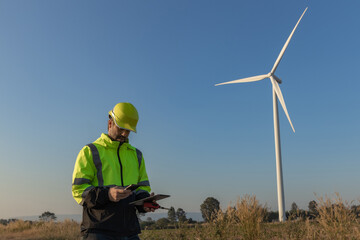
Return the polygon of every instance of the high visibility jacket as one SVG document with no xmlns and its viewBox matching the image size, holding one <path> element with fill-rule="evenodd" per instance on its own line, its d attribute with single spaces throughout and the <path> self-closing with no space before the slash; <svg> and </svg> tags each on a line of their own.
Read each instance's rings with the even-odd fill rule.
<svg viewBox="0 0 360 240">
<path fill-rule="evenodd" d="M 73 173 L 72 188 L 72 194 L 77 203 L 83 206 L 83 218 L 81 226 L 81 230 L 83 235 L 89 232 L 96 232 L 119 236 L 130 236 L 141 232 L 136 214 L 136 208 L 128 203 L 148 196 L 151 189 L 146 171 L 144 159 L 141 152 L 127 142 L 121 144 L 120 142 L 111 140 L 106 134 L 102 134 L 96 141 L 82 148 L 77 157 Z M 112 202 L 109 200 L 108 193 L 110 187 L 117 186 L 125 187 L 131 184 L 138 184 L 143 185 L 135 191 L 129 197 L 118 202 Z M 139 212 L 143 212 L 142 208 L 138 207 Z"/>
</svg>

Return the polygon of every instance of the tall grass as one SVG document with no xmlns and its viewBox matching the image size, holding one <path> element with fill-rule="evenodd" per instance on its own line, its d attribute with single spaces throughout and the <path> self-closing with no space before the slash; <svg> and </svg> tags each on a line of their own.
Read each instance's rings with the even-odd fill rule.
<svg viewBox="0 0 360 240">
<path fill-rule="evenodd" d="M 173 239 L 212 240 L 231 240 L 246 239 L 253 240 L 261 238 L 261 227 L 260 227 L 265 215 L 266 208 L 259 204 L 259 201 L 253 196 L 246 195 L 242 198 L 239 198 L 234 206 L 229 205 L 225 211 L 220 210 L 212 216 L 212 218 L 209 222 L 202 224 L 197 224 L 189 228 L 184 227 L 175 230 L 159 231 L 145 231 L 141 236 L 143 240 L 168 239 Z M 166 235 L 161 236 L 161 232 Z"/>
<path fill-rule="evenodd" d="M 215 218 L 206 225 L 204 231 L 207 233 L 216 232 L 207 237 L 212 240 L 214 236 L 219 240 L 226 239 L 235 239 L 239 236 L 243 236 L 243 238 L 251 240 L 255 239 L 259 239 L 261 233 L 260 229 L 260 225 L 264 218 L 266 210 L 266 208 L 259 204 L 259 201 L 253 196 L 246 195 L 242 198 L 238 198 L 237 202 L 234 206 L 228 205 L 226 212 L 219 211 L 215 216 Z"/>
<path fill-rule="evenodd" d="M 318 216 L 314 219 L 296 218 L 300 213 L 294 213 L 294 216 L 284 223 L 265 223 L 263 220 L 267 210 L 266 206 L 261 205 L 255 196 L 246 195 L 238 199 L 235 205 L 229 205 L 224 211 L 219 210 L 209 222 L 200 224 L 182 224 L 175 229 L 151 230 L 144 230 L 140 236 L 142 240 L 253 240 L 257 239 L 262 240 L 307 240 L 360 239 L 360 225 L 359 220 L 350 206 L 352 202 L 349 203 L 341 198 L 339 194 L 335 194 L 335 198 L 323 197 L 319 197 L 317 201 L 317 208 Z M 12 222 L 5 226 L 0 225 L 0 239 L 27 240 L 71 240 L 80 239 L 80 228 L 78 223 L 73 221 L 67 220 L 63 222 L 25 222 L 20 220 Z"/>
<path fill-rule="evenodd" d="M 360 240 L 359 229 L 360 231 L 359 224 L 356 214 L 351 210 L 351 203 L 344 201 L 338 193 L 335 193 L 336 196 L 333 199 L 327 196 L 318 198 L 318 206 L 317 208 L 319 215 L 316 219 L 318 224 L 315 225 L 318 229 L 315 230 L 315 234 L 324 239 L 351 239 L 355 236 Z"/>
<path fill-rule="evenodd" d="M 44 222 L 40 221 L 34 222 L 19 220 L 12 222 L 5 226 L 0 225 L 0 240 L 6 239 L 43 240 L 76 240 L 80 239 L 80 228 L 78 223 L 74 221 L 70 220 L 66 220 L 60 223 L 51 221 L 49 222 Z"/>
</svg>

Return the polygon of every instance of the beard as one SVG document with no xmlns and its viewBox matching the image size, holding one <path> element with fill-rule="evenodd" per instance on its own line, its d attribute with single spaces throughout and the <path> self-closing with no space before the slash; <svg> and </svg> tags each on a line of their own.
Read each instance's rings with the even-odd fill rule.
<svg viewBox="0 0 360 240">
<path fill-rule="evenodd" d="M 122 143 L 129 141 L 128 140 L 128 138 L 121 135 L 117 135 L 119 136 L 116 136 L 114 140 L 117 141 L 121 142 Z"/>
</svg>

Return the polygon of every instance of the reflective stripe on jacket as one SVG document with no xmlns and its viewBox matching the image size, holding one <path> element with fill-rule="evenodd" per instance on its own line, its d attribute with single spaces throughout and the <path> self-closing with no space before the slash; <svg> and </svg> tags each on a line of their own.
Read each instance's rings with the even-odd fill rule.
<svg viewBox="0 0 360 240">
<path fill-rule="evenodd" d="M 139 151 L 128 143 L 123 143 L 120 147 L 119 152 L 117 151 L 121 142 L 113 141 L 105 134 L 102 134 L 93 144 L 97 147 L 99 158 L 94 160 L 90 147 L 85 145 L 78 155 L 74 168 L 72 186 L 72 193 L 74 198 L 79 204 L 83 204 L 83 201 L 87 194 L 93 187 L 100 186 L 126 186 L 132 184 L 148 185 L 139 188 L 135 191 L 138 192 L 145 191 L 150 192 L 151 190 L 144 161 L 141 153 L 141 161 L 138 161 L 138 157 Z M 119 161 L 120 157 L 121 164 Z"/>
</svg>

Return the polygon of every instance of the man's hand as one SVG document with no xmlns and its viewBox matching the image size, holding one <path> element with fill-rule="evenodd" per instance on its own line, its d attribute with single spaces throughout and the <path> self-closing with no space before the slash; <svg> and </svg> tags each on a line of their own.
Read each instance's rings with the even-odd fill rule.
<svg viewBox="0 0 360 240">
<path fill-rule="evenodd" d="M 144 207 L 144 210 L 147 212 L 153 212 L 156 210 L 154 208 L 150 208 Z M 154 193 L 151 193 L 150 196 L 154 196 Z M 156 203 L 156 201 L 154 201 L 152 202 Z"/>
<path fill-rule="evenodd" d="M 133 193 L 129 190 L 125 190 L 124 188 L 115 186 L 117 187 L 111 187 L 108 194 L 110 201 L 115 202 L 117 202 L 121 200 L 126 198 L 132 194 Z"/>
</svg>

